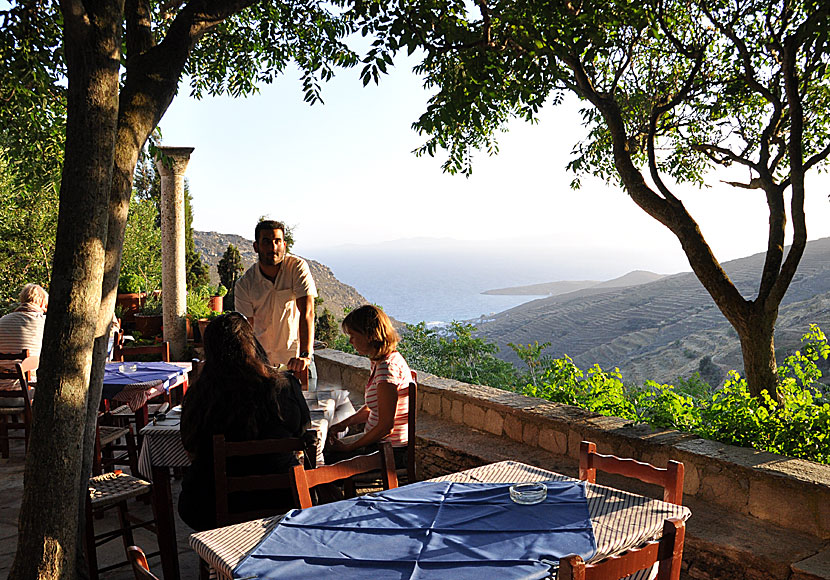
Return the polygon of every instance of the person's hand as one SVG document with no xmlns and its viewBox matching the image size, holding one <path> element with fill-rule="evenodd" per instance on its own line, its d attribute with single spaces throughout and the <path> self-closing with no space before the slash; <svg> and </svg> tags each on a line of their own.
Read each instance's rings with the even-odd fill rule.
<svg viewBox="0 0 830 580">
<path fill-rule="evenodd" d="M 311 361 L 311 357 L 293 357 L 288 361 L 287 366 L 288 370 L 296 372 L 300 372 L 304 371 L 310 367 Z"/>
<path fill-rule="evenodd" d="M 332 437 L 331 434 L 327 439 L 326 449 L 333 451 L 340 452 L 344 452 L 351 451 L 351 447 L 336 437 Z"/>
<path fill-rule="evenodd" d="M 340 433 L 348 429 L 348 426 L 343 424 L 340 422 L 329 427 L 329 431 L 328 432 L 330 437 L 335 436 Z"/>
</svg>

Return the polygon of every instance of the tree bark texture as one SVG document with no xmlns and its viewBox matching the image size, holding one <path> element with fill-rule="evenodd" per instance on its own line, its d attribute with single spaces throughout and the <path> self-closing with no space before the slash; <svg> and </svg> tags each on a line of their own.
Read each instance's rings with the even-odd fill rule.
<svg viewBox="0 0 830 580">
<path fill-rule="evenodd" d="M 60 3 L 64 19 L 64 42 L 68 81 L 66 140 L 53 271 L 50 287 L 50 312 L 46 322 L 38 379 L 37 401 L 25 468 L 25 483 L 19 526 L 17 551 L 9 579 L 16 580 L 74 578 L 78 512 L 76 503 L 66 499 L 80 497 L 80 479 L 91 360 L 100 303 L 107 227 L 106 204 L 109 195 L 117 116 L 122 6 L 117 2 L 85 3 L 69 0 Z"/>
</svg>

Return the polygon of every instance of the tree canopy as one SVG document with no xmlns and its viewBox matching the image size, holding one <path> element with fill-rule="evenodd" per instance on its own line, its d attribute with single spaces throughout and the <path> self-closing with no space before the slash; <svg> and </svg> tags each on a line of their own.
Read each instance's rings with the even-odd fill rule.
<svg viewBox="0 0 830 580">
<path fill-rule="evenodd" d="M 773 334 L 778 307 L 797 269 L 807 238 L 804 211 L 804 173 L 824 164 L 830 151 L 828 129 L 830 5 L 823 1 L 729 0 L 665 0 L 549 3 L 536 0 L 479 0 L 472 6 L 462 2 L 421 1 L 378 2 L 377 16 L 360 21 L 364 31 L 377 37 L 363 70 L 364 82 L 378 77 L 398 50 L 424 50 L 424 58 L 416 69 L 435 92 L 424 114 L 412 125 L 428 139 L 416 153 L 433 155 L 446 149 L 445 171 L 470 174 L 474 150 L 498 151 L 496 135 L 512 117 L 534 121 L 545 102 L 559 103 L 567 92 L 580 97 L 587 137 L 577 145 L 568 166 L 576 175 L 573 185 L 578 188 L 580 175 L 594 175 L 620 184 L 637 205 L 676 234 L 693 270 L 741 339 L 746 374 L 753 394 L 777 390 Z M 756 296 L 744 298 L 727 277 L 677 192 L 679 184 L 703 185 L 722 167 L 743 167 L 743 175 L 730 185 L 759 192 L 769 211 L 767 256 Z M 785 236 L 789 222 L 794 240 L 785 254 Z"/>
</svg>

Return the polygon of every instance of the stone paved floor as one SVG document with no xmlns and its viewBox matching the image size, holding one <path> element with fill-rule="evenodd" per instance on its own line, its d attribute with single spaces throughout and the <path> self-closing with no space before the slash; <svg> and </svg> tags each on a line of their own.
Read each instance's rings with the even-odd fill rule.
<svg viewBox="0 0 830 580">
<path fill-rule="evenodd" d="M 13 441 L 9 459 L 0 459 L 0 578 L 7 578 L 16 551 L 17 523 L 23 488 L 24 452 L 22 442 Z M 188 537 L 193 531 L 183 523 L 176 513 L 176 527 L 178 542 L 180 571 L 182 580 L 196 580 L 198 576 L 198 557 L 188 546 Z M 125 558 L 123 546 L 119 539 L 99 548 L 98 555 L 101 564 L 114 563 Z M 157 551 L 155 536 L 146 530 L 140 529 L 135 532 L 136 543 L 146 552 Z M 96 531 L 117 528 L 117 519 L 114 510 L 109 510 L 104 518 L 95 520 Z M 129 565 L 102 575 L 104 580 L 132 580 L 134 577 Z M 131 512 L 141 517 L 151 517 L 151 506 L 134 501 L 129 503 Z M 159 578 L 163 578 L 159 557 L 150 558 L 150 568 Z M 180 480 L 172 480 L 174 503 L 180 491 Z"/>
</svg>

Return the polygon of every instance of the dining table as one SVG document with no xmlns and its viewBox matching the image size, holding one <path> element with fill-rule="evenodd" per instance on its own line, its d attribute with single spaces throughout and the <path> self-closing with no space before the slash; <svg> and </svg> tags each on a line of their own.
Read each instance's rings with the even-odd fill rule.
<svg viewBox="0 0 830 580">
<path fill-rule="evenodd" d="M 156 508 L 156 515 L 161 562 L 165 579 L 179 579 L 180 575 L 176 539 L 174 509 L 170 477 L 172 468 L 183 468 L 191 465 L 191 460 L 182 443 L 180 431 L 181 407 L 176 406 L 162 416 L 156 417 L 140 430 L 142 440 L 139 458 L 139 474 L 153 483 L 153 501 Z M 323 464 L 323 448 L 335 408 L 335 400 L 326 398 L 317 399 L 317 395 L 307 395 L 306 399 L 311 415 L 311 423 L 310 428 L 318 433 L 317 464 Z"/>
<path fill-rule="evenodd" d="M 349 500 L 315 507 L 192 534 L 189 545 L 216 573 L 219 579 L 260 578 L 404 578 L 424 580 L 430 578 L 555 578 L 559 558 L 578 552 L 587 562 L 595 562 L 661 537 L 666 518 L 690 518 L 689 508 L 614 488 L 581 481 L 565 475 L 515 461 L 501 461 Z M 542 481 L 548 495 L 539 505 L 516 505 L 508 497 L 510 484 Z M 537 559 L 517 556 L 517 552 L 546 554 Z M 423 538 L 407 549 L 413 537 L 423 530 Z M 360 545 L 380 545 L 369 555 Z"/>
<path fill-rule="evenodd" d="M 140 431 L 149 421 L 148 401 L 162 395 L 169 396 L 171 392 L 180 387 L 184 393 L 188 383 L 188 374 L 192 369 L 192 362 L 159 362 L 129 361 L 127 362 L 112 362 L 106 363 L 103 383 L 102 400 L 108 401 L 111 410 L 115 411 L 118 404 L 126 405 L 135 416 L 136 429 Z"/>
</svg>

